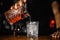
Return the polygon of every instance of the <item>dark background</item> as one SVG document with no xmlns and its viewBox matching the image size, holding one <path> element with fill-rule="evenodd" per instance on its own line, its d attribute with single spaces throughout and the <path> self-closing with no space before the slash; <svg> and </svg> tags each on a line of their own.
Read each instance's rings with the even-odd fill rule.
<svg viewBox="0 0 60 40">
<path fill-rule="evenodd" d="M 49 23 L 51 18 L 54 19 L 54 15 L 53 15 L 51 7 L 51 2 L 52 4 L 53 0 L 27 0 L 27 9 L 31 16 L 32 21 L 39 21 L 39 35 L 49 35 L 52 31 L 49 26 Z M 9 10 L 10 6 L 14 4 L 13 0 L 1 0 L 0 3 L 0 14 L 3 14 L 5 11 Z M 2 1 L 2 5 L 1 3 Z M 4 15 L 2 15 L 2 16 L 3 16 Z"/>
</svg>

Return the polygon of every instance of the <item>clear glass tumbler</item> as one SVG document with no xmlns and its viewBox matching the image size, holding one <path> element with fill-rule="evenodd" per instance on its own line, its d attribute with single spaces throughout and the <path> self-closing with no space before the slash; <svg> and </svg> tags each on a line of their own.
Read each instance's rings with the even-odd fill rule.
<svg viewBox="0 0 60 40">
<path fill-rule="evenodd" d="M 39 22 L 37 21 L 31 21 L 31 22 L 27 24 L 27 37 L 34 37 L 32 38 L 37 37 L 38 37 L 38 30 Z"/>
</svg>

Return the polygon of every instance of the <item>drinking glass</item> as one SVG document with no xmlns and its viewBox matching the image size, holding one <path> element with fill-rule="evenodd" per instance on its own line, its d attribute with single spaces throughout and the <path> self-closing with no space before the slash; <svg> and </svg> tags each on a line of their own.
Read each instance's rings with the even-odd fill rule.
<svg viewBox="0 0 60 40">
<path fill-rule="evenodd" d="M 28 23 L 27 24 L 27 37 L 38 37 L 38 30 L 39 22 L 37 21 L 32 21 Z"/>
</svg>

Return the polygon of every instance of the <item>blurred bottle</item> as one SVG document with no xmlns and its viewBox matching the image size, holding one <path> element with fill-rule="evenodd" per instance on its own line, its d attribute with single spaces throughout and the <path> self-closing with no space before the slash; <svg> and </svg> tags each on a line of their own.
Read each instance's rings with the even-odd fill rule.
<svg viewBox="0 0 60 40">
<path fill-rule="evenodd" d="M 26 23 L 29 23 L 31 21 L 31 17 L 27 11 L 27 5 L 25 1 L 27 0 L 21 0 L 17 1 L 13 6 L 11 6 L 10 10 L 9 10 L 3 14 L 5 14 L 5 17 L 7 21 L 13 28 L 14 32 L 17 31 L 15 32 L 20 32 L 22 29 L 22 31 L 26 33 Z M 18 31 L 19 29 L 20 31 Z"/>
</svg>

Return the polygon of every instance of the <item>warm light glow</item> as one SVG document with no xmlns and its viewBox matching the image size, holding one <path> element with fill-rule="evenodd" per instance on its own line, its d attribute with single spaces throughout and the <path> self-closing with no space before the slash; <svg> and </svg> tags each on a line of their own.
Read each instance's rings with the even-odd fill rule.
<svg viewBox="0 0 60 40">
<path fill-rule="evenodd" d="M 15 7 L 16 10 L 18 8 L 16 3 L 14 7 Z"/>
<path fill-rule="evenodd" d="M 50 22 L 50 28 L 54 28 L 55 21 L 52 19 Z"/>
<path fill-rule="evenodd" d="M 51 20 L 51 24 L 54 24 L 56 22 L 53 20 Z"/>
<path fill-rule="evenodd" d="M 21 6 L 23 5 L 23 4 L 21 0 L 19 2 L 20 7 Z"/>
<path fill-rule="evenodd" d="M 21 29 L 16 29 L 19 31 Z"/>
<path fill-rule="evenodd" d="M 15 2 L 15 6 L 14 4 L 10 9 L 15 9 L 19 8 L 20 5 L 20 7 L 23 6 L 23 1 L 24 1 L 25 4 L 26 0 L 20 0 L 16 3 Z"/>
<path fill-rule="evenodd" d="M 26 0 L 22 0 L 24 1 L 25 4 L 26 2 Z"/>
<path fill-rule="evenodd" d="M 12 10 L 13 8 L 14 7 L 9 8 Z"/>
</svg>

